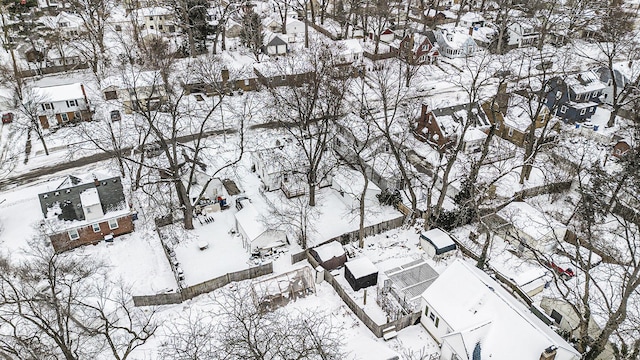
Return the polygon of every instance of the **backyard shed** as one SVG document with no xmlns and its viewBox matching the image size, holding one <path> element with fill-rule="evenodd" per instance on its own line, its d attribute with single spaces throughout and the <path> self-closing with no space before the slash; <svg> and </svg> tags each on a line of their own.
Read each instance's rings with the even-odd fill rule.
<svg viewBox="0 0 640 360">
<path fill-rule="evenodd" d="M 262 221 L 261 216 L 251 203 L 247 202 L 240 211 L 235 214 L 236 226 L 237 230 L 243 239 L 243 245 L 251 253 L 264 252 L 268 252 L 275 248 L 283 246 L 288 243 L 286 235 L 283 231 L 278 230 L 267 227 Z"/>
<path fill-rule="evenodd" d="M 420 237 L 420 243 L 424 251 L 431 257 L 441 255 L 456 249 L 456 244 L 448 233 L 439 228 L 435 228 L 422 233 Z"/>
<path fill-rule="evenodd" d="M 340 267 L 344 265 L 347 260 L 346 254 L 341 244 L 337 241 L 333 241 L 324 245 L 308 250 L 313 257 L 324 269 L 328 270 L 332 270 Z"/>
<path fill-rule="evenodd" d="M 351 286 L 354 291 L 357 291 L 363 288 L 369 287 L 377 284 L 378 274 L 378 270 L 374 264 L 366 257 L 361 257 L 345 263 L 345 270 L 344 277 Z"/>
</svg>

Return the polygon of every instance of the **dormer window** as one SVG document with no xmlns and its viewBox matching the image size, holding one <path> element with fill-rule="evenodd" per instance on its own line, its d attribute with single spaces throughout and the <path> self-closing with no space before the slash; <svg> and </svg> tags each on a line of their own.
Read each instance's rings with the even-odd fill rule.
<svg viewBox="0 0 640 360">
<path fill-rule="evenodd" d="M 556 94 L 556 99 L 558 100 L 562 97 L 562 93 L 561 91 L 557 91 Z"/>
<path fill-rule="evenodd" d="M 58 191 L 57 192 L 56 191 L 54 195 L 56 196 L 59 196 L 60 194 L 60 192 Z"/>
</svg>

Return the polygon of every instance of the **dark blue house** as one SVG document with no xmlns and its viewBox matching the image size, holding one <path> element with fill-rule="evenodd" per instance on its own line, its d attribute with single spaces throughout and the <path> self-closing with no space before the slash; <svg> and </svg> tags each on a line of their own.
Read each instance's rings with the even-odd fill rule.
<svg viewBox="0 0 640 360">
<path fill-rule="evenodd" d="M 599 79 L 598 75 L 591 71 L 587 71 L 581 73 L 569 75 L 563 79 L 559 77 L 555 77 L 549 80 L 545 87 L 546 104 L 554 113 L 558 117 L 567 123 L 581 123 L 589 120 L 595 112 L 597 107 L 601 102 L 600 98 L 606 87 Z"/>
</svg>

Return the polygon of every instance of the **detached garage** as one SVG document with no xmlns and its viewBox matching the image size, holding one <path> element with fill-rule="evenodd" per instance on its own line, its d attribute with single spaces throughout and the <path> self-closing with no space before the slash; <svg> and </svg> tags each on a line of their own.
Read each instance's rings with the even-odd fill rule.
<svg viewBox="0 0 640 360">
<path fill-rule="evenodd" d="M 326 244 L 309 250 L 310 253 L 317 262 L 325 269 L 330 271 L 331 270 L 344 266 L 347 260 L 347 256 L 341 244 L 337 241 L 333 241 Z"/>
<path fill-rule="evenodd" d="M 378 274 L 378 270 L 374 264 L 366 257 L 361 257 L 345 263 L 345 278 L 355 292 L 356 291 L 377 284 Z"/>
<path fill-rule="evenodd" d="M 456 249 L 456 244 L 448 233 L 441 229 L 437 228 L 436 229 L 432 229 L 422 233 L 420 237 L 420 243 L 424 251 L 431 257 L 439 256 Z"/>
</svg>

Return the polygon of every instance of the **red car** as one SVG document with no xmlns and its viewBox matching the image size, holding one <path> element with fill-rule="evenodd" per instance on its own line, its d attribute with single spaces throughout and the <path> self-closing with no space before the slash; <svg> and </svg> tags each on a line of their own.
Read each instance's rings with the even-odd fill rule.
<svg viewBox="0 0 640 360">
<path fill-rule="evenodd" d="M 6 113 L 2 115 L 2 123 L 5 124 L 10 123 L 12 122 L 14 118 L 14 114 L 12 113 Z"/>
<path fill-rule="evenodd" d="M 556 271 L 560 276 L 566 280 L 567 280 L 574 277 L 575 273 L 572 269 L 567 267 L 566 269 L 558 265 L 552 261 L 547 261 L 546 266 Z"/>
</svg>

